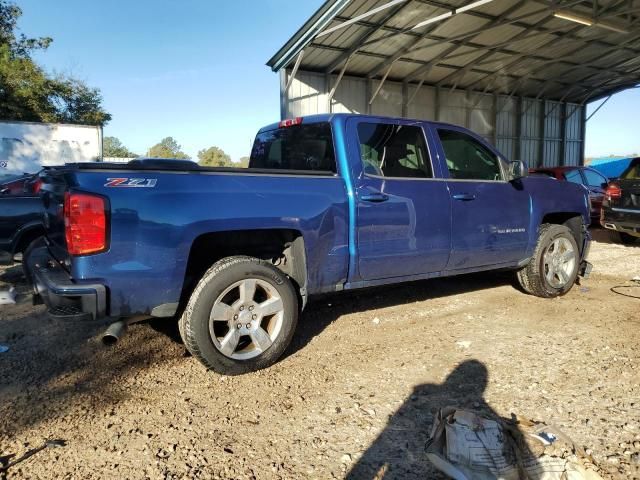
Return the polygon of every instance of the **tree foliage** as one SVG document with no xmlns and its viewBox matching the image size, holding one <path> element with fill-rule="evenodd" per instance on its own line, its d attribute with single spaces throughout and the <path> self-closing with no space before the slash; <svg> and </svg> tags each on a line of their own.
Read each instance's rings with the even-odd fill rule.
<svg viewBox="0 0 640 480">
<path fill-rule="evenodd" d="M 207 149 L 203 149 L 198 152 L 199 164 L 203 166 L 214 167 L 230 167 L 235 166 L 231 159 L 231 157 L 218 147 L 212 146 Z"/>
<path fill-rule="evenodd" d="M 119 139 L 115 137 L 108 136 L 103 138 L 103 156 L 106 157 L 129 158 L 138 157 L 138 155 L 132 152 L 122 144 L 122 143 Z"/>
<path fill-rule="evenodd" d="M 52 41 L 50 37 L 28 38 L 23 34 L 17 34 L 17 22 L 23 11 L 15 4 L 6 0 L 0 0 L 0 118 L 11 120 L 53 122 L 104 125 L 112 118 L 102 107 L 102 97 L 98 89 L 89 87 L 82 81 L 61 75 L 52 77 L 32 60 L 31 51 L 46 49 Z"/>
<path fill-rule="evenodd" d="M 240 168 L 247 168 L 249 165 L 250 157 L 244 156 L 242 157 L 241 157 L 237 165 Z"/>
<path fill-rule="evenodd" d="M 157 144 L 151 147 L 148 152 L 148 157 L 159 158 L 187 159 L 191 158 L 188 155 L 181 151 L 181 147 L 173 137 L 166 137 Z"/>
</svg>

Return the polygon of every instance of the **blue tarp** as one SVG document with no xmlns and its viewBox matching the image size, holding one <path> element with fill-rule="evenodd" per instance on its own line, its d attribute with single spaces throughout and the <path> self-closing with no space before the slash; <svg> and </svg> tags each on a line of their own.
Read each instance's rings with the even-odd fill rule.
<svg viewBox="0 0 640 480">
<path fill-rule="evenodd" d="M 608 178 L 618 178 L 629 165 L 632 159 L 633 158 L 619 158 L 615 159 L 609 158 L 601 158 L 592 160 L 589 166 L 603 174 Z"/>
</svg>

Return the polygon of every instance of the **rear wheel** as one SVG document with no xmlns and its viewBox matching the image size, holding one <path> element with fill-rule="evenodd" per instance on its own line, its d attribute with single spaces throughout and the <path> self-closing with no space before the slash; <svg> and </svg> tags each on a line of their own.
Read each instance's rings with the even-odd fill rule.
<svg viewBox="0 0 640 480">
<path fill-rule="evenodd" d="M 257 258 L 241 256 L 233 256 L 219 261 L 207 271 L 195 289 L 180 320 L 180 329 L 186 348 L 207 367 L 221 374 L 236 375 L 268 367 L 277 361 L 290 343 L 296 327 L 298 314 L 298 301 L 293 285 L 286 275 L 270 264 Z"/>
<path fill-rule="evenodd" d="M 550 298 L 566 294 L 574 286 L 578 273 L 580 256 L 577 244 L 571 232 L 565 225 L 543 224 L 540 228 L 539 238 L 532 258 L 529 264 L 517 273 L 518 280 L 523 289 L 533 295 L 545 298 Z"/>
</svg>

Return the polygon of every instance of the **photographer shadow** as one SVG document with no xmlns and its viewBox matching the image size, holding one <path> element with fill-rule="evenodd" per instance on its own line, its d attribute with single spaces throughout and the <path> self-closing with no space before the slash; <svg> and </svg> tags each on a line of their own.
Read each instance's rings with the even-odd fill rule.
<svg viewBox="0 0 640 480">
<path fill-rule="evenodd" d="M 425 448 L 434 421 L 439 410 L 446 407 L 470 410 L 481 416 L 498 420 L 498 415 L 485 400 L 483 395 L 489 380 L 489 373 L 485 365 L 477 360 L 469 360 L 459 364 L 449 375 L 442 384 L 424 384 L 417 386 L 407 400 L 389 420 L 386 427 L 348 473 L 345 478 L 349 480 L 414 479 L 445 479 L 449 478 L 437 470 L 427 458 Z M 518 443 L 526 457 L 529 453 L 523 441 Z M 514 434 L 522 439 L 522 433 L 516 428 Z"/>
</svg>

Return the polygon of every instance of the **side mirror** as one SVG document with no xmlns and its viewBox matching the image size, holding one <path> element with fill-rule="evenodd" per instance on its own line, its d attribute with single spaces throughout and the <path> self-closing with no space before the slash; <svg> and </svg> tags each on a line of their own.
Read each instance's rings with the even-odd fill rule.
<svg viewBox="0 0 640 480">
<path fill-rule="evenodd" d="M 516 180 L 528 176 L 529 172 L 528 166 L 525 162 L 517 160 L 518 161 L 513 161 L 509 162 L 508 175 L 509 173 L 509 180 L 511 181 Z"/>
</svg>

